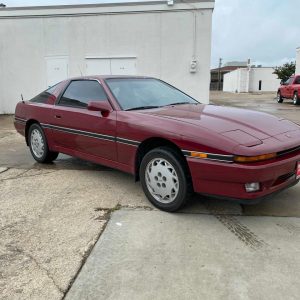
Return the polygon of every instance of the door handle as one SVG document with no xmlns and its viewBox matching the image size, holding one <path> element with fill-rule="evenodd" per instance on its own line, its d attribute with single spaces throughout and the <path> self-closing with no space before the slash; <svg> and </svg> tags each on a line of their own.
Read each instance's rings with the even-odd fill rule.
<svg viewBox="0 0 300 300">
<path fill-rule="evenodd" d="M 55 118 L 60 119 L 61 119 L 61 116 L 59 115 L 55 115 Z"/>
</svg>

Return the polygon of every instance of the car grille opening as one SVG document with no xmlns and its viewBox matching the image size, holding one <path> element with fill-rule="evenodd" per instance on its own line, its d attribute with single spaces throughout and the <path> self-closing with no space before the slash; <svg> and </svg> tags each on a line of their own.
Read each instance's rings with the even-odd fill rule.
<svg viewBox="0 0 300 300">
<path fill-rule="evenodd" d="M 272 186 L 275 186 L 285 182 L 286 180 L 287 182 L 290 178 L 295 177 L 295 172 L 290 172 L 292 173 L 289 173 L 279 176 L 273 184 Z"/>
</svg>

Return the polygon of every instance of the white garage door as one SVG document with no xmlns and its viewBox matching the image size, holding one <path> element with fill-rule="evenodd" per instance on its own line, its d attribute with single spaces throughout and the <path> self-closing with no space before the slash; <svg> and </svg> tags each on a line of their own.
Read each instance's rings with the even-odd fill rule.
<svg viewBox="0 0 300 300">
<path fill-rule="evenodd" d="M 86 75 L 136 75 L 136 58 L 89 58 L 87 59 L 86 60 Z"/>
<path fill-rule="evenodd" d="M 47 57 L 46 59 L 47 73 L 47 86 L 50 87 L 59 82 L 68 78 L 68 58 L 66 57 Z"/>
<path fill-rule="evenodd" d="M 86 75 L 110 75 L 111 73 L 110 63 L 110 59 L 87 59 L 86 68 Z"/>
</svg>

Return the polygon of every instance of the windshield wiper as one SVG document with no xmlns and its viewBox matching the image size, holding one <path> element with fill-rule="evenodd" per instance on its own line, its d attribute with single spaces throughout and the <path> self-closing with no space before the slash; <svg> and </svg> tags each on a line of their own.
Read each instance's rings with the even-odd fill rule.
<svg viewBox="0 0 300 300">
<path fill-rule="evenodd" d="M 173 103 L 165 105 L 166 106 L 178 105 L 189 104 L 197 104 L 199 103 L 185 102 L 176 102 L 174 103 Z"/>
<path fill-rule="evenodd" d="M 137 107 L 126 109 L 126 111 L 145 109 L 159 108 L 161 106 L 139 106 L 141 107 Z"/>
</svg>

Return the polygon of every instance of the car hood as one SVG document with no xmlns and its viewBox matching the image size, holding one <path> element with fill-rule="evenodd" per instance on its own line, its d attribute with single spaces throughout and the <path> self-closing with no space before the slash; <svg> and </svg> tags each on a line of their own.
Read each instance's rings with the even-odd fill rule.
<svg viewBox="0 0 300 300">
<path fill-rule="evenodd" d="M 168 106 L 157 109 L 145 110 L 138 111 L 143 114 L 154 115 L 163 118 L 175 119 L 180 122 L 188 123 L 197 127 L 205 128 L 244 145 L 249 147 L 261 144 L 263 140 L 273 137 L 283 138 L 292 138 L 295 130 L 297 137 L 300 133 L 300 126 L 294 123 L 284 119 L 276 117 L 272 115 L 260 112 L 242 109 L 211 105 L 200 104 L 196 105 L 190 104 L 192 105 L 180 105 Z"/>
</svg>

